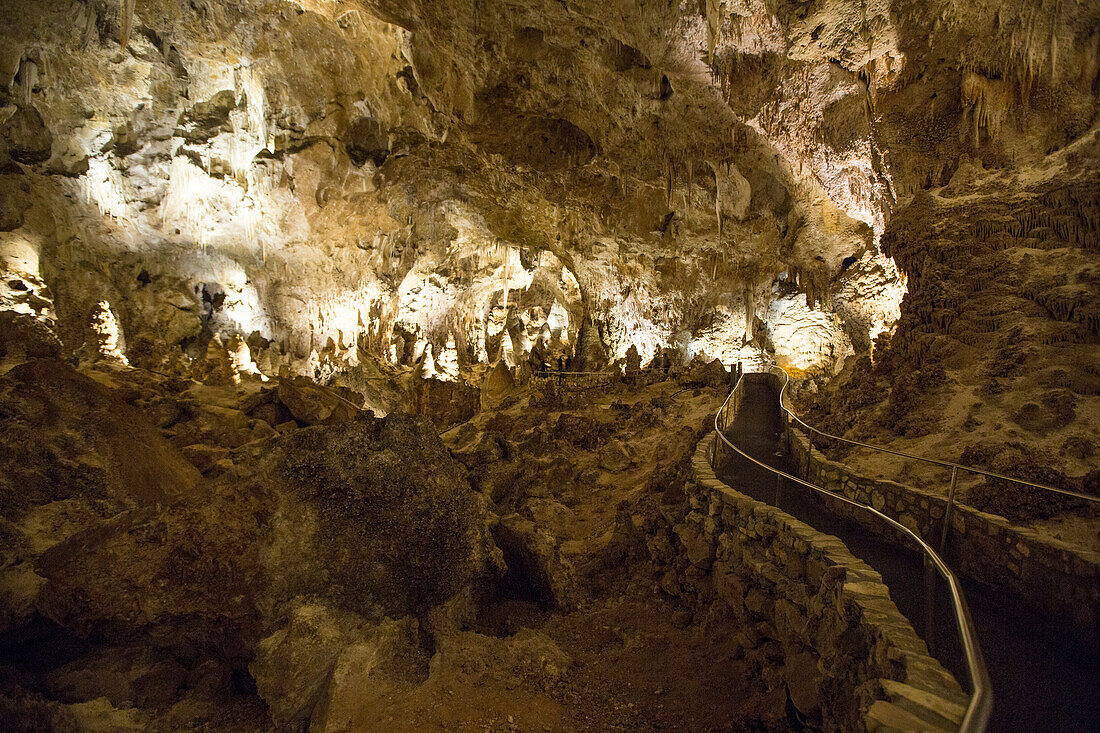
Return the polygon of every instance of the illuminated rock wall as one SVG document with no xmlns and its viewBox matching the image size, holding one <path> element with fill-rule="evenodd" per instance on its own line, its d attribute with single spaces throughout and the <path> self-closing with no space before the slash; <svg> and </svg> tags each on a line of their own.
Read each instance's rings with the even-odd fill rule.
<svg viewBox="0 0 1100 733">
<path fill-rule="evenodd" d="M 214 334 L 245 338 L 261 371 L 317 372 L 326 360 L 355 364 L 365 351 L 396 363 L 428 358 L 432 372 L 453 377 L 469 364 L 531 348 L 553 310 L 558 351 L 574 349 L 586 319 L 610 360 L 636 345 L 647 358 L 659 347 L 731 360 L 755 354 L 753 318 L 732 318 L 720 341 L 706 334 L 720 314 L 750 311 L 769 323 L 778 276 L 801 268 L 811 310 L 800 333 L 829 321 L 831 333 L 771 342 L 778 354 L 805 368 L 831 365 L 821 339 L 834 339 L 833 355 L 851 348 L 835 326 L 828 294 L 843 259 L 874 253 L 871 233 L 804 167 L 732 110 L 695 51 L 703 18 L 688 8 L 636 9 L 539 4 L 526 11 L 453 2 L 404 8 L 331 2 L 139 3 L 129 22 L 114 3 L 55 0 L 13 12 L 3 35 L 4 81 L 4 252 L 32 250 L 39 264 L 24 273 L 54 310 L 63 345 L 74 353 L 93 340 L 92 322 L 102 300 L 115 315 L 130 359 L 142 365 L 186 369 Z M 509 317 L 521 323 L 526 338 L 500 339 Z M 590 27 L 587 14 L 602 15 L 606 25 Z"/>
<path fill-rule="evenodd" d="M 51 309 L 66 352 L 82 351 L 101 300 L 115 313 L 129 360 L 184 371 L 215 333 L 244 338 L 261 370 L 322 373 L 324 364 L 356 364 L 364 355 L 401 364 L 423 360 L 433 373 L 453 377 L 476 361 L 520 361 L 556 311 L 557 351 L 575 351 L 588 323 L 591 367 L 622 357 L 633 344 L 647 357 L 658 348 L 735 360 L 771 349 L 779 360 L 803 370 L 830 370 L 896 324 L 907 277 L 877 247 L 893 211 L 915 191 L 947 181 L 964 152 L 991 165 L 1028 165 L 1086 132 L 1095 109 L 1098 12 L 1079 5 L 1012 3 L 998 10 L 939 0 L 893 6 L 889 3 L 639 2 L 419 3 L 256 0 L 221 2 L 54 0 L 30 5 L 4 0 L 5 27 L 0 31 L 1 251 L 31 252 L 38 265 L 20 270 Z"/>
</svg>

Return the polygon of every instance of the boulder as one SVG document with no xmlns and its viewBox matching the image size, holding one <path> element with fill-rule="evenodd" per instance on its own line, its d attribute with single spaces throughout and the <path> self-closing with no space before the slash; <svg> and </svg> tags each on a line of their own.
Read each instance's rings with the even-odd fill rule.
<svg viewBox="0 0 1100 733">
<path fill-rule="evenodd" d="M 229 450 L 223 447 L 198 444 L 193 444 L 181 448 L 182 452 L 201 473 L 205 474 L 211 472 L 217 465 L 219 461 L 229 458 Z"/>
<path fill-rule="evenodd" d="M 161 436 L 140 411 L 119 398 L 118 394 L 56 359 L 32 359 L 14 368 L 0 380 L 0 402 L 5 406 L 0 421 L 0 441 L 5 447 L 0 453 L 0 516 L 17 523 L 31 508 L 57 501 L 71 499 L 97 503 L 97 512 L 121 511 L 125 508 L 166 504 L 188 495 L 200 478 L 198 471 Z"/>
<path fill-rule="evenodd" d="M 140 639 L 185 658 L 206 656 L 229 660 L 245 660 L 260 630 L 261 612 L 257 603 L 264 591 L 260 554 L 262 546 L 262 504 L 253 497 L 210 492 L 202 501 L 170 507 L 129 510 L 91 526 L 50 548 L 34 561 L 35 572 L 47 580 L 36 601 L 37 612 L 82 638 L 95 632 L 100 639 L 121 643 Z"/>
<path fill-rule="evenodd" d="M 690 363 L 680 380 L 688 386 L 711 387 L 718 389 L 728 389 L 729 377 L 729 372 L 719 359 L 715 359 L 709 362 L 704 362 L 699 357 Z"/>
<path fill-rule="evenodd" d="M 7 310 L 0 312 L 0 359 L 55 358 L 59 356 L 61 346 L 56 336 L 43 321 L 28 314 Z"/>
<path fill-rule="evenodd" d="M 335 424 L 349 421 L 359 412 L 358 407 L 332 390 L 319 385 L 304 377 L 281 380 L 278 387 L 278 399 L 298 422 L 304 425 Z"/>
<path fill-rule="evenodd" d="M 26 562 L 0 570 L 0 634 L 19 628 L 31 621 L 35 612 L 35 602 L 45 582 L 43 578 L 35 573 L 30 563 Z"/>
<path fill-rule="evenodd" d="M 257 644 L 256 658 L 249 666 L 259 693 L 267 703 L 277 730 L 347 730 L 346 724 L 371 695 L 372 678 L 384 677 L 387 669 L 394 666 L 395 657 L 416 658 L 424 655 L 417 642 L 418 628 L 415 621 L 408 618 L 398 621 L 387 619 L 378 624 L 370 624 L 362 617 L 321 604 L 299 602 L 291 613 L 289 623 Z"/>
<path fill-rule="evenodd" d="M 484 577 L 499 574 L 503 563 L 489 533 L 486 500 L 470 489 L 463 466 L 451 457 L 428 422 L 397 413 L 383 419 L 364 417 L 339 425 L 308 427 L 284 437 L 243 481 L 235 470 L 203 486 L 201 495 L 155 494 L 136 480 L 116 490 L 136 492 L 117 499 L 118 512 L 104 520 L 90 508 L 73 515 L 80 519 L 18 576 L 29 591 L 7 599 L 4 617 L 17 624 L 23 618 L 31 595 L 34 611 L 81 637 L 92 633 L 111 642 L 126 643 L 139 639 L 188 658 L 205 656 L 240 663 L 289 601 L 302 595 L 328 601 L 365 616 L 421 614 Z M 110 496 L 112 477 L 93 473 L 75 490 Z M 222 453 L 195 445 L 188 452 L 209 461 Z M 150 450 L 133 449 L 130 464 L 148 463 Z M 36 523 L 51 526 L 56 522 L 31 505 Z M 198 472 L 173 450 L 182 472 L 197 477 Z M 51 456 L 49 466 L 56 472 L 63 459 Z M 144 478 L 147 485 L 156 486 L 155 475 Z M 55 500 L 48 508 L 69 505 Z"/>
<path fill-rule="evenodd" d="M 463 466 L 450 455 L 430 423 L 400 412 L 376 419 L 365 414 L 347 423 L 299 429 L 281 440 L 255 480 L 259 489 L 273 490 L 280 498 L 275 529 L 288 537 L 286 551 L 269 557 L 269 562 L 284 564 L 280 579 L 294 595 L 313 593 L 340 599 L 347 608 L 367 613 L 379 606 L 394 617 L 420 611 L 441 602 L 499 564 L 499 555 L 488 532 L 489 517 L 486 498 L 470 489 Z"/>
<path fill-rule="evenodd" d="M 626 469 L 633 463 L 633 459 L 626 445 L 616 438 L 612 438 L 605 443 L 599 450 L 599 466 L 607 471 L 618 472 Z"/>
<path fill-rule="evenodd" d="M 802 715 L 815 715 L 820 712 L 821 704 L 821 689 L 822 675 L 819 669 L 817 655 L 810 651 L 789 655 L 786 659 L 784 674 L 792 702 Z"/>
<path fill-rule="evenodd" d="M 588 416 L 569 413 L 562 413 L 557 419 L 552 433 L 555 438 L 567 441 L 576 447 L 586 450 L 592 450 L 598 447 L 602 438 L 609 433 L 609 427 Z"/>
</svg>

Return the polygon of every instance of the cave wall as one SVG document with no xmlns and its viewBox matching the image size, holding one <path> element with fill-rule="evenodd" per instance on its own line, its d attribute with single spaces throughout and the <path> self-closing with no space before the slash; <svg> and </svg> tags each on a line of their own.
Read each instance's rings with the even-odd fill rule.
<svg viewBox="0 0 1100 733">
<path fill-rule="evenodd" d="M 732 361 L 771 356 L 800 373 L 830 373 L 900 327 L 898 365 L 908 364 L 920 329 L 948 330 L 951 309 L 974 314 L 987 307 L 966 273 L 990 271 L 1012 290 L 1015 253 L 996 248 L 974 264 L 947 267 L 971 233 L 929 229 L 929 216 L 968 222 L 967 185 L 980 186 L 991 211 L 1061 188 L 1058 172 L 1076 156 L 1077 179 L 1096 168 L 1087 141 L 1095 131 L 1099 10 L 1082 4 L 928 2 L 539 2 L 526 5 L 253 0 L 243 3 L 139 2 L 132 18 L 104 0 L 54 0 L 29 6 L 5 0 L 0 89 L 0 251 L 5 267 L 0 303 L 56 331 L 70 356 L 122 358 L 163 371 L 192 373 L 213 346 L 262 374 L 303 373 L 326 379 L 370 361 L 453 379 L 502 356 L 509 365 L 575 353 L 586 367 L 601 368 L 636 346 L 646 361 L 659 349 Z M 1076 255 L 1038 246 L 1033 261 L 1069 256 L 1076 296 L 1050 310 L 1084 320 L 1056 338 L 1088 344 L 1092 217 L 1088 205 L 1058 199 L 1041 222 L 1021 222 L 1041 242 L 1073 241 Z M 929 311 L 929 293 L 937 287 L 956 293 Z M 1041 349 L 1053 336 L 1023 331 Z M 927 206 L 926 189 L 951 206 Z M 1017 176 L 1006 190 L 996 171 Z"/>
<path fill-rule="evenodd" d="M 574 349 L 583 320 L 590 317 L 608 358 L 621 358 L 632 343 L 648 356 L 661 346 L 735 360 L 774 300 L 806 295 L 811 335 L 789 354 L 802 367 L 828 365 L 852 350 L 826 293 L 843 257 L 876 257 L 870 230 L 836 206 L 826 191 L 723 103 L 695 47 L 702 17 L 686 5 L 661 8 L 538 5 L 524 9 L 449 3 L 391 8 L 382 3 L 288 2 L 205 3 L 141 2 L 129 21 L 114 3 L 56 0 L 27 8 L 7 0 L 13 22 L 3 30 L 4 248 L 7 271 L 31 288 L 69 353 L 96 353 L 98 340 L 90 325 L 106 311 L 115 321 L 128 358 L 142 365 L 186 370 L 214 335 L 245 340 L 260 371 L 323 372 L 325 360 L 354 364 L 367 352 L 396 363 L 421 358 L 430 343 L 434 371 L 453 376 L 465 362 L 492 360 L 511 305 L 533 341 L 553 310 L 570 314 L 564 349 Z M 727 327 L 714 334 L 715 314 Z"/>
</svg>

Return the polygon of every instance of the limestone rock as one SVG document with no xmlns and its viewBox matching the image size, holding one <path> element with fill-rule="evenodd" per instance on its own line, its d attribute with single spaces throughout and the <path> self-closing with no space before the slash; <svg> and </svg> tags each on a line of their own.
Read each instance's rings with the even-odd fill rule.
<svg viewBox="0 0 1100 733">
<path fill-rule="evenodd" d="M 297 378 L 288 380 L 281 380 L 278 389 L 278 398 L 294 418 L 304 425 L 335 424 L 346 422 L 354 417 L 358 412 L 358 408 L 345 398 L 332 391 L 303 378 Z"/>
<path fill-rule="evenodd" d="M 493 536 L 502 551 L 509 570 L 530 583 L 544 603 L 553 608 L 568 609 L 572 602 L 574 580 L 562 563 L 552 539 L 548 534 L 538 528 L 535 523 L 515 513 L 501 518 L 498 524 L 493 527 Z"/>
<path fill-rule="evenodd" d="M 281 440 L 270 454 L 235 451 L 236 460 L 260 462 L 252 468 L 230 462 L 226 448 L 199 444 L 185 451 L 207 468 L 232 468 L 198 488 L 199 473 L 118 395 L 140 399 L 141 391 L 131 388 L 111 390 L 59 363 L 32 359 L 0 378 L 0 398 L 5 416 L 0 425 L 7 447 L 5 480 L 20 480 L 24 492 L 2 487 L 4 545 L 0 620 L 9 628 L 39 613 L 70 633 L 121 643 L 146 643 L 188 658 L 213 658 L 240 664 L 292 598 L 305 595 L 369 615 L 419 613 L 501 570 L 500 554 L 492 541 L 484 498 L 470 489 L 463 466 L 451 458 L 429 423 L 401 414 L 305 428 Z M 60 420 L 70 440 L 62 445 L 45 416 Z M 71 475 L 68 479 L 53 485 L 46 477 Z"/>
<path fill-rule="evenodd" d="M 50 158 L 53 139 L 38 110 L 31 106 L 20 106 L 15 113 L 0 125 L 0 159 L 7 157 L 17 162 L 27 164 L 40 163 Z"/>
<path fill-rule="evenodd" d="M 166 504 L 188 495 L 200 477 L 198 471 L 163 439 L 138 410 L 119 399 L 108 389 L 58 360 L 34 359 L 14 368 L 0 380 L 0 398 L 6 406 L 0 429 L 5 450 L 0 453 L 0 508 L 4 517 L 17 522 L 31 508 L 66 498 L 103 502 L 117 510 L 128 507 Z"/>
<path fill-rule="evenodd" d="M 81 637 L 96 631 L 106 638 L 121 641 L 142 637 L 176 653 L 235 659 L 245 658 L 259 623 L 256 592 L 262 588 L 260 581 L 258 506 L 246 497 L 211 495 L 193 505 L 159 509 L 153 507 L 123 512 L 55 545 L 35 560 L 35 571 L 47 580 L 36 602 L 37 611 Z"/>
<path fill-rule="evenodd" d="M 276 530 L 283 526 L 296 544 L 282 556 L 290 564 L 281 579 L 293 594 L 323 593 L 342 600 L 346 607 L 366 612 L 379 605 L 392 615 L 399 616 L 437 604 L 499 564 L 499 555 L 488 532 L 488 515 L 484 498 L 470 489 L 463 466 L 451 457 L 430 424 L 399 412 L 380 419 L 361 416 L 349 422 L 299 429 L 279 442 L 256 480 L 281 497 Z M 310 553 L 305 565 L 299 567 L 301 551 Z"/>
<path fill-rule="evenodd" d="M 229 457 L 229 450 L 225 448 L 198 444 L 193 444 L 184 447 L 181 451 L 201 473 L 206 474 L 213 470 L 218 462 Z"/>
<path fill-rule="evenodd" d="M 574 662 L 557 644 L 543 633 L 529 629 L 524 629 L 509 638 L 499 639 L 466 632 L 443 636 L 431 664 L 431 675 L 435 681 L 454 680 L 462 684 L 480 685 L 495 680 L 522 680 L 537 689 L 549 689 L 562 678 Z"/>
<path fill-rule="evenodd" d="M 729 389 L 729 374 L 724 364 L 718 358 L 705 362 L 698 359 L 691 362 L 681 380 L 687 384 L 699 386 L 706 386 L 721 389 Z"/>
<path fill-rule="evenodd" d="M 808 651 L 786 657 L 784 673 L 791 699 L 797 709 L 804 715 L 811 715 L 817 713 L 821 706 L 821 688 L 822 676 L 818 668 L 818 657 L 812 652 Z"/>
<path fill-rule="evenodd" d="M 498 360 L 485 375 L 481 390 L 481 404 L 483 408 L 493 408 L 497 407 L 515 390 L 516 384 L 511 372 L 503 360 Z"/>
<path fill-rule="evenodd" d="M 599 464 L 601 468 L 613 472 L 618 472 L 626 469 L 632 464 L 633 460 L 632 456 L 626 445 L 616 438 L 612 438 L 603 445 L 599 450 Z"/>
<path fill-rule="evenodd" d="M 26 314 L 6 310 L 0 312 L 0 359 L 55 358 L 59 356 L 61 346 L 55 334 L 51 332 L 43 321 Z"/>
<path fill-rule="evenodd" d="M 134 709 L 119 709 L 112 705 L 108 699 L 102 697 L 87 702 L 79 703 L 69 706 L 69 710 L 79 722 L 80 730 L 90 733 L 137 733 L 148 729 L 149 722 L 146 715 Z"/>
<path fill-rule="evenodd" d="M 11 680 L 5 679 L 0 684 L 0 718 L 7 730 L 30 733 L 32 731 L 48 730 L 60 733 L 76 733 L 84 730 L 76 715 L 67 707 L 24 689 Z"/>
<path fill-rule="evenodd" d="M 20 628 L 31 621 L 35 612 L 35 603 L 42 588 L 45 583 L 45 579 L 36 574 L 29 563 L 24 562 L 14 566 L 0 569 L 0 634 Z"/>
<path fill-rule="evenodd" d="M 349 721 L 356 709 L 371 698 L 371 675 L 393 665 L 393 657 L 423 654 L 416 642 L 416 622 L 410 619 L 372 624 L 354 614 L 311 603 L 300 603 L 292 610 L 288 624 L 258 643 L 255 661 L 250 664 L 250 670 L 279 730 L 291 731 L 308 729 L 316 731 L 341 730 L 340 721 Z"/>
</svg>

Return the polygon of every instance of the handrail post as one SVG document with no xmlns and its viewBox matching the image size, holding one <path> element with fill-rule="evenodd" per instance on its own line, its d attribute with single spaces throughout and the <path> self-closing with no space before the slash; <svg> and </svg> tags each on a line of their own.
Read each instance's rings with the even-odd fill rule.
<svg viewBox="0 0 1100 733">
<path fill-rule="evenodd" d="M 934 633 L 935 601 L 935 571 L 930 559 L 926 553 L 923 558 L 924 570 L 924 622 L 925 626 L 924 633 L 924 640 L 928 648 L 930 655 L 934 656 Z"/>
<path fill-rule="evenodd" d="M 953 466 L 951 480 L 947 503 L 944 516 L 939 547 L 939 552 L 943 555 L 949 531 L 957 485 L 958 466 Z"/>
<path fill-rule="evenodd" d="M 810 470 L 812 463 L 812 452 L 814 448 L 812 436 L 813 429 L 812 426 L 807 434 L 808 442 L 806 454 L 806 464 L 802 475 L 808 480 L 810 480 Z"/>
</svg>

